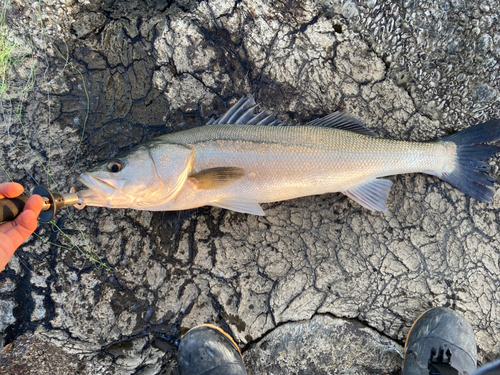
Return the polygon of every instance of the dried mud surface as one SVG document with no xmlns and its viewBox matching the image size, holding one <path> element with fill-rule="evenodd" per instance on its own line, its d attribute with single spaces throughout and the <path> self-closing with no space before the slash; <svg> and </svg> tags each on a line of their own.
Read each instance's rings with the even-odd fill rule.
<svg viewBox="0 0 500 375">
<path fill-rule="evenodd" d="M 94 250 L 116 271 L 99 268 L 74 248 L 56 247 L 70 242 L 50 225 L 40 225 L 36 233 L 17 253 L 0 277 L 0 329 L 5 343 L 18 344 L 33 332 L 37 347 L 54 344 L 78 363 L 68 371 L 102 374 L 176 374 L 175 354 L 180 336 L 195 325 L 208 322 L 223 326 L 242 348 L 250 373 L 335 373 L 335 359 L 314 352 L 310 331 L 358 329 L 353 322 L 370 328 L 360 334 L 374 346 L 399 349 L 414 319 L 431 306 L 448 306 L 462 313 L 471 323 L 476 334 L 481 364 L 500 357 L 500 234 L 500 193 L 496 192 L 492 205 L 475 201 L 437 178 L 423 175 L 393 176 L 386 214 L 370 212 L 338 193 L 264 205 L 265 217 L 250 216 L 213 208 L 201 208 L 185 214 L 87 208 L 79 212 L 71 208 L 57 216 L 55 222 L 83 247 L 85 240 L 75 228 L 77 224 Z M 7 24 L 23 58 L 11 80 L 14 89 L 33 71 L 37 77 L 26 101 L 2 100 L 0 161 L 11 177 L 29 189 L 39 182 L 68 192 L 81 171 L 157 135 L 201 125 L 211 116 L 220 115 L 241 96 L 255 93 L 257 101 L 287 122 L 305 122 L 342 108 L 354 115 L 383 137 L 424 141 L 500 116 L 498 104 L 500 57 L 499 2 L 490 1 L 474 4 L 459 0 L 443 1 L 245 1 L 102 1 L 47 0 L 36 3 L 15 0 L 7 10 Z M 357 367 L 357 357 L 344 366 L 364 371 L 398 372 L 402 357 L 390 355 L 382 370 L 377 352 L 366 353 L 366 370 Z M 20 117 L 8 111 L 8 104 L 23 105 Z M 49 162 L 52 183 L 38 161 Z M 491 159 L 492 175 L 498 178 L 498 159 Z M 292 336 L 299 331 L 304 335 L 301 347 Z M 305 355 L 310 362 L 293 361 L 293 355 Z"/>
</svg>

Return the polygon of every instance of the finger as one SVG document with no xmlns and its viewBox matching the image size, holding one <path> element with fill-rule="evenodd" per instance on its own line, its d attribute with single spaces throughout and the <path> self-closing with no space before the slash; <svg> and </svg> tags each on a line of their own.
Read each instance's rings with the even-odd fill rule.
<svg viewBox="0 0 500 375">
<path fill-rule="evenodd" d="M 26 210 L 21 213 L 14 221 L 2 224 L 0 227 L 2 229 L 2 233 L 0 233 L 0 270 L 3 270 L 16 250 L 33 232 L 37 226 L 37 217 L 32 210 Z M 7 231 L 3 231 L 3 228 L 8 229 Z"/>
<path fill-rule="evenodd" d="M 0 270 L 2 270 L 8 262 L 12 256 L 15 251 L 16 247 L 13 246 L 12 239 L 7 235 L 8 234 L 0 233 Z"/>
<path fill-rule="evenodd" d="M 23 186 L 17 183 L 13 182 L 11 183 L 0 183 L 0 199 L 9 198 L 13 198 L 18 196 L 22 194 L 24 190 Z"/>
<path fill-rule="evenodd" d="M 9 237 L 12 243 L 13 250 L 8 249 L 7 254 L 11 250 L 11 255 L 24 241 L 28 239 L 37 227 L 37 217 L 33 211 L 29 210 L 24 210 L 14 221 L 5 224 L 11 224 L 11 228 L 3 233 Z"/>
<path fill-rule="evenodd" d="M 2 271 L 5 267 L 9 261 L 13 254 L 16 248 L 14 246 L 10 237 L 3 233 L 0 233 L 0 271 Z"/>
<path fill-rule="evenodd" d="M 23 211 L 29 210 L 33 211 L 36 217 L 38 217 L 40 213 L 43 206 L 44 202 L 42 197 L 38 195 L 34 195 L 30 197 L 26 203 L 24 208 Z"/>
<path fill-rule="evenodd" d="M 11 229 L 15 227 L 15 223 L 12 221 L 8 222 L 7 222 L 0 224 L 0 233 L 6 233 L 11 230 Z"/>
<path fill-rule="evenodd" d="M 34 225 L 36 230 L 36 222 L 39 215 L 43 206 L 43 199 L 38 195 L 32 195 L 28 200 L 24 208 L 23 212 L 28 210 L 33 212 L 35 216 L 34 223 L 31 223 L 31 225 Z M 19 225 L 19 216 L 13 221 L 7 222 L 0 225 L 0 233 L 7 233 L 12 229 Z"/>
<path fill-rule="evenodd" d="M 39 195 L 35 195 L 29 198 L 22 213 L 14 220 L 0 225 L 0 271 L 4 269 L 17 248 L 25 241 L 27 240 L 37 227 L 37 218 L 43 205 L 43 200 Z"/>
</svg>

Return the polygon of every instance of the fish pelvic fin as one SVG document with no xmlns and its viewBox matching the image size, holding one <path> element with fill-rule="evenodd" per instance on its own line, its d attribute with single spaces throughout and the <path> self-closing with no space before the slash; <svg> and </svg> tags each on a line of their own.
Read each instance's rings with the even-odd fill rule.
<svg viewBox="0 0 500 375">
<path fill-rule="evenodd" d="M 222 200 L 215 201 L 208 204 L 208 205 L 233 211 L 237 212 L 250 214 L 260 216 L 266 216 L 260 205 L 256 202 L 242 201 L 234 199 L 220 199 Z"/>
<path fill-rule="evenodd" d="M 218 167 L 216 168 L 206 169 L 194 174 L 189 176 L 189 178 L 195 185 L 197 189 L 202 190 L 210 190 L 223 188 L 239 180 L 245 176 L 246 172 L 244 169 L 236 167 Z"/>
<path fill-rule="evenodd" d="M 494 179 L 486 174 L 488 170 L 488 163 L 485 161 L 500 152 L 500 146 L 483 144 L 489 142 L 494 142 L 500 139 L 500 119 L 493 120 L 474 126 L 468 128 L 440 139 L 441 142 L 452 142 L 456 145 L 455 166 L 451 172 L 440 174 L 438 177 L 454 186 L 466 194 L 480 201 L 487 202 L 491 202 L 494 192 L 491 188 L 494 184 Z"/>
<path fill-rule="evenodd" d="M 379 211 L 386 212 L 386 204 L 388 195 L 393 184 L 390 180 L 380 179 L 373 179 L 361 185 L 343 192 L 342 193 L 355 201 L 364 207 L 372 211 Z"/>
</svg>

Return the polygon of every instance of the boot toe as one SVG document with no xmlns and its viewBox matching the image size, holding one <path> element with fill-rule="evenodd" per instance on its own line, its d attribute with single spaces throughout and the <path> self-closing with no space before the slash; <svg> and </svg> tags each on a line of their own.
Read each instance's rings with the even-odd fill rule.
<svg viewBox="0 0 500 375">
<path fill-rule="evenodd" d="M 477 350 L 473 329 L 467 320 L 453 310 L 441 307 L 437 307 L 427 311 L 419 317 L 410 330 L 405 347 L 405 361 L 403 371 L 403 375 L 419 375 L 428 374 L 437 369 L 452 368 L 461 374 L 467 374 L 476 370 Z"/>
<path fill-rule="evenodd" d="M 225 333 L 217 327 L 210 325 L 201 325 L 192 329 L 183 337 L 179 346 L 178 366 L 180 375 L 192 375 L 196 374 L 203 375 L 247 375 L 240 352 L 233 340 Z"/>
</svg>

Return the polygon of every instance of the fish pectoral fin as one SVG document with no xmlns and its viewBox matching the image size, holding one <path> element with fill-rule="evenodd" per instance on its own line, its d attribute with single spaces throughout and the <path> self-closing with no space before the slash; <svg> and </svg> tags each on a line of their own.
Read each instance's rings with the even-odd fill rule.
<svg viewBox="0 0 500 375">
<path fill-rule="evenodd" d="M 361 185 L 343 192 L 342 193 L 366 208 L 373 211 L 386 211 L 386 201 L 392 185 L 391 181 L 383 179 L 373 179 Z"/>
<path fill-rule="evenodd" d="M 258 203 L 245 201 L 235 200 L 237 199 L 231 200 L 227 199 L 225 200 L 219 200 L 211 203 L 208 205 L 212 206 L 226 209 L 242 213 L 245 213 L 260 216 L 265 216 L 265 214 L 261 207 Z"/>
<path fill-rule="evenodd" d="M 202 190 L 209 190 L 223 188 L 239 180 L 245 176 L 246 172 L 244 169 L 236 167 L 218 167 L 216 168 L 206 169 L 194 174 L 189 176 L 189 178 L 195 185 L 197 189 Z"/>
</svg>

